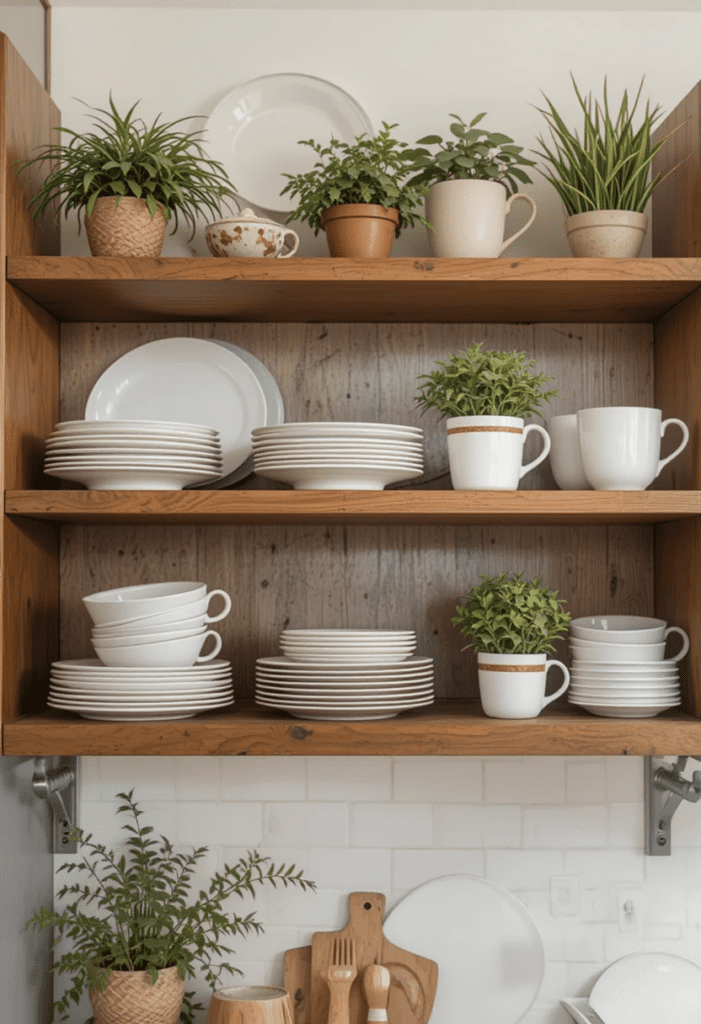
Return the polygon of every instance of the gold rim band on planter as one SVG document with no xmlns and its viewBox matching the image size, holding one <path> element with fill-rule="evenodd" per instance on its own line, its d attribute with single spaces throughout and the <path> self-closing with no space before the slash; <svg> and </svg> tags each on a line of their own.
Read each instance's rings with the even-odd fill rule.
<svg viewBox="0 0 701 1024">
<path fill-rule="evenodd" d="M 516 672 L 536 672 L 543 671 L 545 665 L 541 664 L 533 665 L 508 665 L 484 664 L 478 663 L 478 669 L 483 671 Z"/>
<path fill-rule="evenodd" d="M 523 434 L 523 428 L 500 426 L 464 426 L 462 427 L 447 428 L 447 434 L 453 434 L 475 432 L 502 432 L 518 434 Z"/>
</svg>

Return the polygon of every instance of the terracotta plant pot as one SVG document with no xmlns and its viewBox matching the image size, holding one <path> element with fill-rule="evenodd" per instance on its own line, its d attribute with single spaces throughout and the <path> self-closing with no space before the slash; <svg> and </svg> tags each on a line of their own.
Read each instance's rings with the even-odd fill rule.
<svg viewBox="0 0 701 1024">
<path fill-rule="evenodd" d="M 639 255 L 648 226 L 648 219 L 646 214 L 625 210 L 597 210 L 566 217 L 565 228 L 572 255 L 576 257 L 635 258 Z"/>
<path fill-rule="evenodd" d="M 89 989 L 89 996 L 95 1019 L 95 1024 L 170 1024 L 179 1024 L 185 985 L 176 966 L 160 970 L 156 983 L 152 985 L 148 971 L 113 971 L 102 993 L 97 988 Z"/>
<path fill-rule="evenodd" d="M 103 197 L 97 200 L 91 217 L 85 216 L 85 225 L 92 256 L 160 256 L 167 222 L 161 208 L 152 220 L 145 200 L 134 197 L 122 197 L 117 207 L 112 197 Z"/>
<path fill-rule="evenodd" d="M 322 226 L 326 232 L 330 257 L 385 258 L 390 256 L 393 241 L 399 222 L 399 211 L 395 208 L 386 208 L 380 205 L 370 204 L 345 204 L 327 208 L 321 215 Z"/>
</svg>

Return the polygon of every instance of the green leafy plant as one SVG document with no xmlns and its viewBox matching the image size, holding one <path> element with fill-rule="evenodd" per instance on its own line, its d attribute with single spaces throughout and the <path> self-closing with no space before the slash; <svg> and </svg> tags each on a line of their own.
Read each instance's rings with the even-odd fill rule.
<svg viewBox="0 0 701 1024">
<path fill-rule="evenodd" d="M 531 183 L 531 179 L 522 168 L 526 166 L 534 166 L 535 162 L 523 156 L 523 147 L 514 144 L 514 140 L 503 133 L 493 133 L 475 127 L 487 114 L 481 112 L 468 124 L 456 114 L 449 114 L 455 121 L 449 126 L 454 138 L 444 141 L 441 136 L 434 134 L 428 135 L 418 140 L 416 148 L 410 151 L 417 172 L 409 183 L 430 185 L 434 182 L 452 179 L 482 179 L 499 181 L 505 186 L 508 196 L 518 191 L 519 183 Z M 431 152 L 426 146 L 438 146 L 437 151 Z"/>
<path fill-rule="evenodd" d="M 553 378 L 531 372 L 536 361 L 527 361 L 524 353 L 483 350 L 480 342 L 461 352 L 450 354 L 447 361 L 436 361 L 441 369 L 420 376 L 418 380 L 424 380 L 416 399 L 425 412 L 429 408 L 437 408 L 442 416 L 452 417 L 478 415 L 496 415 L 523 418 L 540 413 L 541 405 L 558 394 L 557 390 L 543 391 L 544 384 Z"/>
<path fill-rule="evenodd" d="M 480 652 L 507 654 L 538 654 L 554 651 L 554 641 L 560 638 L 567 630 L 572 616 L 561 609 L 565 602 L 558 598 L 558 592 L 542 586 L 539 578 L 524 582 L 522 575 L 505 573 L 494 577 L 481 576 L 482 583 L 474 587 L 466 598 L 456 606 L 456 614 L 451 620 L 469 641 L 468 646 Z"/>
<path fill-rule="evenodd" d="M 573 76 L 572 81 L 583 118 L 582 134 L 569 129 L 553 104 L 545 95 L 547 109 L 537 108 L 547 121 L 552 142 L 550 146 L 540 135 L 537 140 L 543 149 L 535 152 L 552 167 L 552 173 L 542 172 L 558 193 L 569 215 L 595 210 L 618 209 L 643 212 L 651 194 L 663 179 L 659 173 L 649 181 L 649 174 L 653 158 L 674 132 L 669 133 L 653 145 L 651 139 L 652 129 L 662 116 L 659 104 L 651 109 L 648 99 L 638 128 L 633 126 L 640 99 L 644 78 L 641 83 L 633 103 L 629 102 L 627 90 L 623 94 L 618 112 L 613 116 L 609 107 L 606 78 L 603 87 L 603 103 L 589 95 L 583 97 Z"/>
<path fill-rule="evenodd" d="M 114 198 L 116 207 L 125 196 L 145 199 L 152 220 L 160 205 L 167 220 L 174 219 L 173 232 L 177 229 L 179 216 L 195 231 L 197 215 L 207 212 L 214 218 L 222 215 L 222 202 L 235 191 L 221 163 L 207 157 L 200 138 L 202 131 L 182 132 L 174 129 L 189 117 L 159 124 L 160 114 L 149 127 L 139 118 L 134 118 L 135 103 L 123 117 L 109 96 L 109 110 L 91 107 L 99 116 L 94 116 L 93 125 L 99 131 L 81 134 L 64 127 L 56 128 L 71 139 L 67 144 L 50 144 L 44 147 L 42 153 L 21 165 L 18 173 L 39 162 L 47 162 L 52 166 L 41 188 L 31 201 L 35 218 L 56 203 L 55 217 L 77 210 L 80 229 L 80 210 L 90 216 L 98 199 L 103 197 Z"/>
<path fill-rule="evenodd" d="M 69 1020 L 70 1002 L 77 1003 L 84 990 L 97 986 L 103 991 L 112 971 L 148 971 L 154 984 L 160 970 L 177 965 L 181 978 L 194 977 L 196 964 L 204 970 L 204 977 L 213 988 L 222 971 L 242 973 L 229 963 L 213 964 L 214 959 L 234 953 L 221 939 L 264 931 L 253 912 L 243 917 L 225 912 L 224 903 L 229 896 L 255 895 L 257 888 L 267 884 L 314 889 L 316 884 L 302 877 L 294 866 L 276 866 L 255 851 L 214 874 L 207 889 L 190 898 L 196 864 L 208 853 L 208 847 L 193 848 L 189 853 L 176 852 L 168 838 L 155 838 L 153 828 L 140 823 L 142 813 L 131 792 L 116 794 L 123 803 L 116 812 L 129 815 L 122 828 L 127 834 L 125 855 L 109 850 L 80 829 L 73 830 L 73 837 L 87 854 L 79 860 L 61 865 L 59 871 L 84 873 L 85 880 L 65 885 L 57 895 L 59 900 L 70 900 L 60 912 L 43 907 L 26 925 L 55 928 L 54 950 L 65 936 L 73 945 L 52 966 L 56 973 L 73 975 L 72 985 L 55 1004 L 62 1023 Z M 186 1024 L 192 1024 L 194 1011 L 203 1007 L 193 1001 L 193 992 L 185 992 L 181 1019 Z"/>
<path fill-rule="evenodd" d="M 317 235 L 321 227 L 321 213 L 327 208 L 343 204 L 375 204 L 399 210 L 399 222 L 396 232 L 397 237 L 403 227 L 413 226 L 417 219 L 428 227 L 426 219 L 415 212 L 427 191 L 427 187 L 404 182 L 412 169 L 412 161 L 407 155 L 407 143 L 395 139 L 390 132 L 398 125 L 383 123 L 383 127 L 374 138 L 367 138 L 365 134 L 358 135 L 352 145 L 334 138 L 326 146 L 311 140 L 301 140 L 300 144 L 312 148 L 319 158 L 311 171 L 296 175 L 284 174 L 290 181 L 280 192 L 299 199 L 298 207 L 287 218 L 288 222 L 298 219 L 308 223 Z"/>
</svg>

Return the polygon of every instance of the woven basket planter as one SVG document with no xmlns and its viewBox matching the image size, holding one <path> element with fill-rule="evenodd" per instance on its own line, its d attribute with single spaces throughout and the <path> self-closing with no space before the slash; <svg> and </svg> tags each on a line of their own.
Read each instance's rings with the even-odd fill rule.
<svg viewBox="0 0 701 1024">
<path fill-rule="evenodd" d="M 91 217 L 85 216 L 85 226 L 92 256 L 160 256 L 167 221 L 160 207 L 152 220 L 145 200 L 134 197 L 122 197 L 117 207 L 113 198 L 103 197 L 97 200 Z"/>
<path fill-rule="evenodd" d="M 176 967 L 161 969 L 156 983 L 152 985 L 148 971 L 113 971 L 104 990 L 100 992 L 97 988 L 88 990 L 96 1024 L 178 1024 L 185 987 Z"/>
</svg>

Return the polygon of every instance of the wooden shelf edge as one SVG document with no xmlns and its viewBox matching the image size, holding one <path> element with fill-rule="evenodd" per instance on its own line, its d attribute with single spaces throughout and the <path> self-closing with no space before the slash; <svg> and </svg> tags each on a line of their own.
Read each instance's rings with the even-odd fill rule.
<svg viewBox="0 0 701 1024">
<path fill-rule="evenodd" d="M 316 722 L 276 715 L 243 701 L 230 711 L 171 722 L 93 722 L 68 714 L 49 711 L 4 724 L 4 754 L 19 756 L 55 755 L 72 756 L 106 755 L 345 756 L 446 756 L 533 755 L 586 756 L 621 755 L 639 756 L 694 755 L 701 751 L 701 719 L 669 714 L 649 719 L 605 719 L 570 710 L 545 713 L 537 719 L 522 721 L 485 718 L 477 704 L 434 705 L 430 708 L 402 714 L 391 720 L 359 722 Z"/>
<path fill-rule="evenodd" d="M 5 492 L 5 512 L 11 515 L 69 523 L 202 524 L 342 523 L 449 524 L 491 523 L 526 524 L 658 523 L 701 516 L 701 491 L 638 491 L 634 492 L 552 491 L 472 492 L 446 490 L 330 491 L 257 490 L 245 491 L 88 491 L 58 490 Z"/>
</svg>

